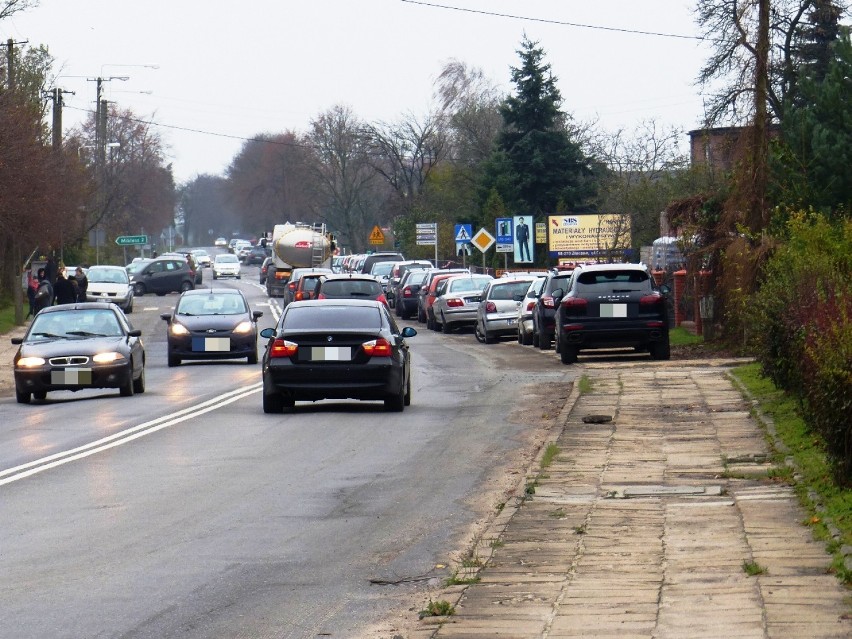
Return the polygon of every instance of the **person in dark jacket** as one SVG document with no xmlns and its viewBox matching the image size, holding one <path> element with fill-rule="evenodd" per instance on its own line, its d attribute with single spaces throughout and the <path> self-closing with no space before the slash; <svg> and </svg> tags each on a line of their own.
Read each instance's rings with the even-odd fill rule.
<svg viewBox="0 0 852 639">
<path fill-rule="evenodd" d="M 34 316 L 36 311 L 35 307 L 36 301 L 36 294 L 39 283 L 38 278 L 33 276 L 32 269 L 27 269 L 27 294 L 29 305 L 29 311 L 27 317 Z"/>
<path fill-rule="evenodd" d="M 68 278 L 66 266 L 62 266 L 59 270 L 56 281 L 53 288 L 55 296 L 55 300 L 57 304 L 70 304 L 76 302 L 76 293 L 73 282 Z"/>
<path fill-rule="evenodd" d="M 53 288 L 50 282 L 46 277 L 44 268 L 39 268 L 37 272 L 38 282 L 39 282 L 35 297 L 34 312 L 36 315 L 39 311 L 52 305 L 54 295 Z"/>
<path fill-rule="evenodd" d="M 87 297 L 88 279 L 81 267 L 76 267 L 75 280 L 77 284 L 77 302 L 87 302 Z"/>
</svg>

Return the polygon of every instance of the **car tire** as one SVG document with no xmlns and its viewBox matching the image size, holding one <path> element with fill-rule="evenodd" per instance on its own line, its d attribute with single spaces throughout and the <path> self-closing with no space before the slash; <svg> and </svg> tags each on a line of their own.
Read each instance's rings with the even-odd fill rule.
<svg viewBox="0 0 852 639">
<path fill-rule="evenodd" d="M 450 334 L 452 329 L 450 325 L 446 322 L 445 318 L 442 313 L 441 320 L 441 332 L 446 335 L 446 334 Z"/>
<path fill-rule="evenodd" d="M 33 398 L 37 400 L 42 401 L 46 399 L 47 395 L 47 391 L 36 391 L 38 392 L 33 392 Z"/>
<path fill-rule="evenodd" d="M 411 403 L 412 396 L 411 387 L 411 379 L 409 373 L 406 383 L 406 389 L 404 399 L 404 405 L 408 407 Z"/>
<path fill-rule="evenodd" d="M 176 356 L 170 355 L 168 357 L 168 367 L 173 367 L 180 366 L 181 364 L 181 358 Z"/>
<path fill-rule="evenodd" d="M 528 346 L 533 344 L 533 333 L 528 333 L 521 331 L 521 344 Z"/>
<path fill-rule="evenodd" d="M 215 274 L 214 273 L 213 278 L 214 280 L 218 280 L 218 276 Z"/>
<path fill-rule="evenodd" d="M 474 328 L 474 334 L 476 339 L 481 343 L 485 343 L 485 339 L 483 334 L 480 328 L 479 322 L 477 321 Z"/>
<path fill-rule="evenodd" d="M 486 331 L 483 331 L 484 341 L 485 344 L 493 344 L 497 341 L 496 337 L 490 334 Z"/>
<path fill-rule="evenodd" d="M 552 340 L 550 336 L 542 332 L 539 335 L 539 342 L 538 347 L 539 345 L 540 350 L 550 350 L 552 345 Z"/>
<path fill-rule="evenodd" d="M 256 365 L 258 362 L 258 356 L 257 349 L 255 346 L 255 350 L 252 353 L 247 356 L 247 363 L 251 365 Z"/>
<path fill-rule="evenodd" d="M 427 319 L 425 312 L 422 308 L 422 307 L 418 305 L 418 321 L 422 323 L 426 323 Z"/>
<path fill-rule="evenodd" d="M 432 317 L 428 315 L 428 311 L 426 314 L 427 315 L 426 324 L 426 328 L 430 330 L 437 330 L 435 325 L 435 321 Z"/>
<path fill-rule="evenodd" d="M 130 374 L 127 383 L 119 388 L 121 398 L 122 397 L 133 397 L 135 389 L 134 381 L 132 377 L 133 364 L 131 360 L 130 367 Z"/>
<path fill-rule="evenodd" d="M 236 278 L 237 279 L 241 279 L 241 275 L 237 275 Z"/>
<path fill-rule="evenodd" d="M 560 348 L 560 358 L 562 363 L 567 365 L 572 364 L 577 362 L 579 348 L 575 345 L 567 344 L 562 344 Z"/>
<path fill-rule="evenodd" d="M 16 392 L 16 397 L 17 403 L 26 404 L 31 404 L 32 394 L 29 392 Z"/>
<path fill-rule="evenodd" d="M 125 314 L 131 314 L 133 311 L 133 303 L 132 300 L 125 312 Z"/>
<path fill-rule="evenodd" d="M 139 377 L 133 383 L 133 388 L 135 393 L 140 394 L 145 393 L 145 371 L 143 367 Z"/>
<path fill-rule="evenodd" d="M 134 284 L 134 296 L 144 296 L 146 292 L 146 288 L 144 284 L 138 282 Z"/>
<path fill-rule="evenodd" d="M 401 412 L 404 410 L 405 402 L 405 385 L 401 383 L 399 392 L 385 398 L 384 403 L 385 410 L 392 412 Z"/>
<path fill-rule="evenodd" d="M 194 289 L 194 285 L 192 282 L 188 281 L 184 281 L 183 283 L 182 281 L 180 292 L 183 293 Z"/>
<path fill-rule="evenodd" d="M 285 407 L 283 398 L 279 393 L 269 394 L 264 393 L 262 396 L 263 411 L 267 414 L 278 414 L 283 413 Z"/>
<path fill-rule="evenodd" d="M 653 342 L 650 346 L 650 352 L 652 359 L 659 360 L 669 360 L 671 355 L 670 348 L 670 341 L 668 333 L 659 341 Z"/>
<path fill-rule="evenodd" d="M 519 328 L 516 336 L 518 345 L 519 344 L 523 344 L 522 330 L 523 329 Z"/>
</svg>

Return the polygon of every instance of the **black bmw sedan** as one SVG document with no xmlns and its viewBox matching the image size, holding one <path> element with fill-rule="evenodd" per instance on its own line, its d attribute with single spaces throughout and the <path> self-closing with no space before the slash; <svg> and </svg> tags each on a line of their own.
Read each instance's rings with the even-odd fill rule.
<svg viewBox="0 0 852 639">
<path fill-rule="evenodd" d="M 92 302 L 50 306 L 41 311 L 35 316 L 24 338 L 12 338 L 12 343 L 20 346 L 13 359 L 16 396 L 18 403 L 29 404 L 32 398 L 44 400 L 50 391 L 75 391 L 94 388 L 118 388 L 122 397 L 145 391 L 145 352 L 140 330 L 134 329 L 121 310 L 111 303 Z"/>
<path fill-rule="evenodd" d="M 416 330 L 409 327 L 400 330 L 383 302 L 370 300 L 336 299 L 293 302 L 287 306 L 275 329 L 267 328 L 260 332 L 268 341 L 262 363 L 263 381 L 263 408 L 265 413 L 281 413 L 285 408 L 293 408 L 297 400 L 315 401 L 325 399 L 383 400 L 386 410 L 401 411 L 411 402 L 411 376 L 410 353 L 405 339 L 416 335 Z"/>
<path fill-rule="evenodd" d="M 258 364 L 257 343 L 257 321 L 264 313 L 260 311 L 251 311 L 245 298 L 239 290 L 226 288 L 210 288 L 186 291 L 180 296 L 173 312 L 160 315 L 168 324 L 167 341 L 168 367 L 179 366 L 183 360 L 213 360 L 246 358 L 249 364 Z"/>
</svg>

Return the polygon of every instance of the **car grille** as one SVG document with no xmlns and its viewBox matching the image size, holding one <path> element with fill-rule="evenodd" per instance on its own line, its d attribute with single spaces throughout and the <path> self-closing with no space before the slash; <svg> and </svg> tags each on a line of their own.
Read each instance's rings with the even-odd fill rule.
<svg viewBox="0 0 852 639">
<path fill-rule="evenodd" d="M 89 356 L 65 356 L 61 357 L 49 358 L 49 363 L 53 366 L 79 366 L 87 364 L 89 361 Z"/>
</svg>

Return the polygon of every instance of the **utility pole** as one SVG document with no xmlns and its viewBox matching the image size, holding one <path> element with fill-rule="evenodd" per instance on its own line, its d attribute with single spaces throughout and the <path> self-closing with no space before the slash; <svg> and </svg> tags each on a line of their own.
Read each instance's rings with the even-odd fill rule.
<svg viewBox="0 0 852 639">
<path fill-rule="evenodd" d="M 62 95 L 67 94 L 74 94 L 74 91 L 66 91 L 57 87 L 46 93 L 52 101 L 53 116 L 52 121 L 52 148 L 56 151 L 60 150 L 62 142 L 62 112 L 64 103 Z"/>
</svg>

